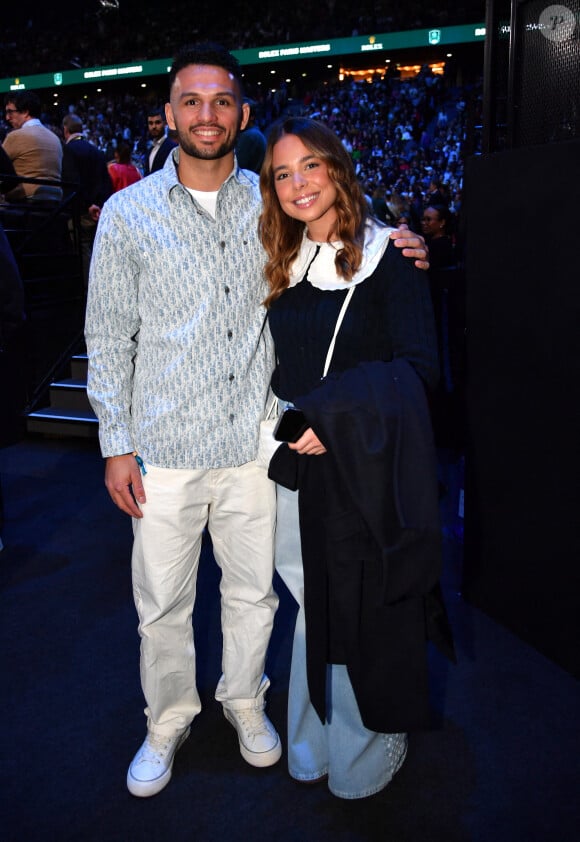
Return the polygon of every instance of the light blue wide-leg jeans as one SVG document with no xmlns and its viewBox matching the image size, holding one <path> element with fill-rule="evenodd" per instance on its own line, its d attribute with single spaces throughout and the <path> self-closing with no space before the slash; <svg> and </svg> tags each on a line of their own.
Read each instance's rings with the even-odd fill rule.
<svg viewBox="0 0 580 842">
<path fill-rule="evenodd" d="M 328 787 L 334 795 L 347 799 L 363 798 L 383 789 L 402 765 L 407 751 L 407 738 L 405 734 L 384 734 L 369 730 L 363 724 L 348 674 L 345 665 L 327 665 L 328 700 L 327 721 L 323 725 L 310 702 L 307 681 L 304 600 L 304 587 L 298 513 L 298 494 L 278 485 L 277 490 L 277 520 L 275 562 L 277 571 L 299 605 L 294 636 L 288 698 L 288 763 L 290 775 L 297 780 L 309 782 L 328 774 Z"/>
</svg>

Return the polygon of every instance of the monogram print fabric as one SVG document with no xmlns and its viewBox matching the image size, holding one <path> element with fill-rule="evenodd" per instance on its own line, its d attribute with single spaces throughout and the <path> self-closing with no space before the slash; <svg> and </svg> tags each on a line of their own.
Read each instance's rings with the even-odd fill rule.
<svg viewBox="0 0 580 842">
<path fill-rule="evenodd" d="M 257 176 L 236 169 L 220 188 L 214 220 L 178 182 L 175 163 L 176 149 L 161 171 L 113 195 L 105 204 L 99 222 L 90 273 L 85 333 L 89 358 L 88 394 L 99 420 L 101 450 L 104 457 L 137 450 L 146 462 L 169 468 L 217 468 L 242 464 L 255 458 L 259 426 L 273 364 L 272 344 L 262 303 L 267 291 L 263 270 L 265 257 L 257 236 L 260 201 Z"/>
</svg>

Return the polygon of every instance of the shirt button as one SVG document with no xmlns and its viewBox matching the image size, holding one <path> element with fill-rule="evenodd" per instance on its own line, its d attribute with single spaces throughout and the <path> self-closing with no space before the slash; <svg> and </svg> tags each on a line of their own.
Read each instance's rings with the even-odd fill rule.
<svg viewBox="0 0 580 842">
<path fill-rule="evenodd" d="M 230 290 L 229 286 L 225 286 L 224 288 L 224 292 L 225 290 L 226 295 L 229 294 Z"/>
<path fill-rule="evenodd" d="M 228 340 L 229 338 L 230 340 L 233 336 L 233 334 L 232 330 L 228 330 L 227 333 Z"/>
<path fill-rule="evenodd" d="M 234 380 L 235 376 L 232 372 L 231 374 L 230 372 L 229 379 L 230 382 Z"/>
<path fill-rule="evenodd" d="M 225 241 L 221 241 L 220 243 L 220 247 L 223 249 L 225 249 L 226 246 L 226 242 Z"/>
<path fill-rule="evenodd" d="M 230 422 L 233 422 L 235 417 L 234 414 L 230 414 L 229 417 Z"/>
</svg>

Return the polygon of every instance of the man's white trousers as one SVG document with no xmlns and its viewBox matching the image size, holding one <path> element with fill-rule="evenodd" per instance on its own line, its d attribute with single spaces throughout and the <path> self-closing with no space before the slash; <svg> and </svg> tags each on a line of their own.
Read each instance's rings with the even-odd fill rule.
<svg viewBox="0 0 580 842">
<path fill-rule="evenodd" d="M 278 601 L 272 585 L 276 500 L 275 486 L 262 468 L 251 462 L 238 467 L 206 470 L 166 469 L 146 464 L 143 479 L 147 503 L 142 505 L 143 519 L 133 519 L 134 537 L 132 564 L 134 598 L 139 618 L 139 633 L 141 637 L 141 680 L 147 706 L 145 711 L 149 729 L 160 734 L 173 734 L 186 728 L 202 708 L 196 684 L 196 668 L 192 618 L 202 537 L 206 524 L 212 540 L 214 556 L 221 569 L 221 621 L 223 636 L 222 674 L 215 697 L 224 704 L 255 706 L 265 689 L 264 672 L 266 654 Z"/>
</svg>

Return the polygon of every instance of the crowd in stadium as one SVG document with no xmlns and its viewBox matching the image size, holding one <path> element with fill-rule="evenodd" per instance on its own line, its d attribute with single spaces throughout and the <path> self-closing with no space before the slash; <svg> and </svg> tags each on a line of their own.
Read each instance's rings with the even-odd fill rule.
<svg viewBox="0 0 580 842">
<path fill-rule="evenodd" d="M 348 80 L 313 87 L 297 100 L 269 94 L 258 103 L 258 123 L 265 133 L 270 123 L 286 109 L 319 119 L 333 128 L 351 153 L 360 179 L 370 199 L 375 198 L 374 209 L 384 220 L 393 223 L 403 217 L 418 231 L 421 211 L 416 209 L 416 201 L 426 197 L 433 184 L 437 183 L 452 211 L 459 211 L 467 124 L 481 106 L 481 93 L 477 86 L 467 89 L 448 86 L 443 78 L 424 68 L 418 76 L 408 79 L 377 79 L 371 84 Z M 62 118 L 67 111 L 77 112 L 83 121 L 84 135 L 112 160 L 119 145 L 127 144 L 132 148 L 132 160 L 141 170 L 147 149 L 147 100 L 130 95 L 113 97 L 96 94 L 93 98 L 83 98 L 57 109 L 51 108 L 43 116 L 43 121 L 60 134 Z"/>
<path fill-rule="evenodd" d="M 268 92 L 256 86 L 248 92 L 255 99 L 257 124 L 263 131 L 286 110 L 315 117 L 330 125 L 351 153 L 358 174 L 376 214 L 393 225 L 402 219 L 419 231 L 423 204 L 433 190 L 457 215 L 460 205 L 465 152 L 477 151 L 477 137 L 472 128 L 480 122 L 481 88 L 478 82 L 459 89 L 425 66 L 416 77 L 401 79 L 394 74 L 370 83 L 346 80 L 314 85 L 306 91 L 287 90 L 284 85 Z M 97 0 L 75 13 L 74 26 L 59 27 L 58 37 L 50 37 L 50 20 L 39 11 L 37 17 L 5 29 L 0 60 L 3 75 L 66 67 L 67 63 L 83 66 L 137 58 L 151 58 L 170 55 L 175 45 L 183 40 L 183 21 L 187 19 L 189 5 L 177 0 L 169 17 L 158 5 L 137 3 L 127 0 L 105 7 Z M 304 5 L 288 16 L 277 3 L 269 3 L 258 20 L 246 0 L 239 0 L 228 9 L 229 30 L 226 37 L 209 3 L 196 9 L 195 24 L 188 34 L 192 37 L 219 37 L 231 48 L 325 36 L 344 36 L 358 32 L 387 31 L 435 23 L 452 23 L 482 16 L 481 4 L 470 0 L 451 11 L 435 13 L 419 0 L 397 12 L 381 1 L 358 4 L 356 13 L 342 0 L 327 0 L 313 16 Z M 151 101 L 133 94 L 95 94 L 75 102 L 62 97 L 60 107 L 48 103 L 42 120 L 58 134 L 66 112 L 77 112 L 83 121 L 84 135 L 112 161 L 119 145 L 130 145 L 133 163 L 142 170 L 147 148 L 147 116 Z M 44 38 L 34 37 L 42 25 Z M 61 11 L 68 12 L 67 2 L 62 2 Z M 34 51 L 25 47 L 34 41 Z M 138 17 L 142 25 L 134 26 Z"/>
<path fill-rule="evenodd" d="M 141 60 L 169 57 L 183 40 L 214 39 L 233 50 L 271 44 L 426 28 L 484 21 L 486 4 L 481 0 L 463 0 L 456 4 L 434 5 L 423 0 L 414 0 L 398 5 L 382 0 L 366 0 L 353 4 L 346 0 L 330 0 L 315 4 L 297 4 L 291 10 L 280 0 L 267 0 L 256 15 L 256 6 L 248 0 L 232 0 L 226 9 L 209 3 L 192 5 L 184 0 L 173 0 L 170 6 L 137 0 L 90 0 L 82 4 L 68 0 L 60 0 L 57 6 L 37 4 L 32 13 L 29 3 L 11 8 L 0 34 L 0 78 Z"/>
</svg>

